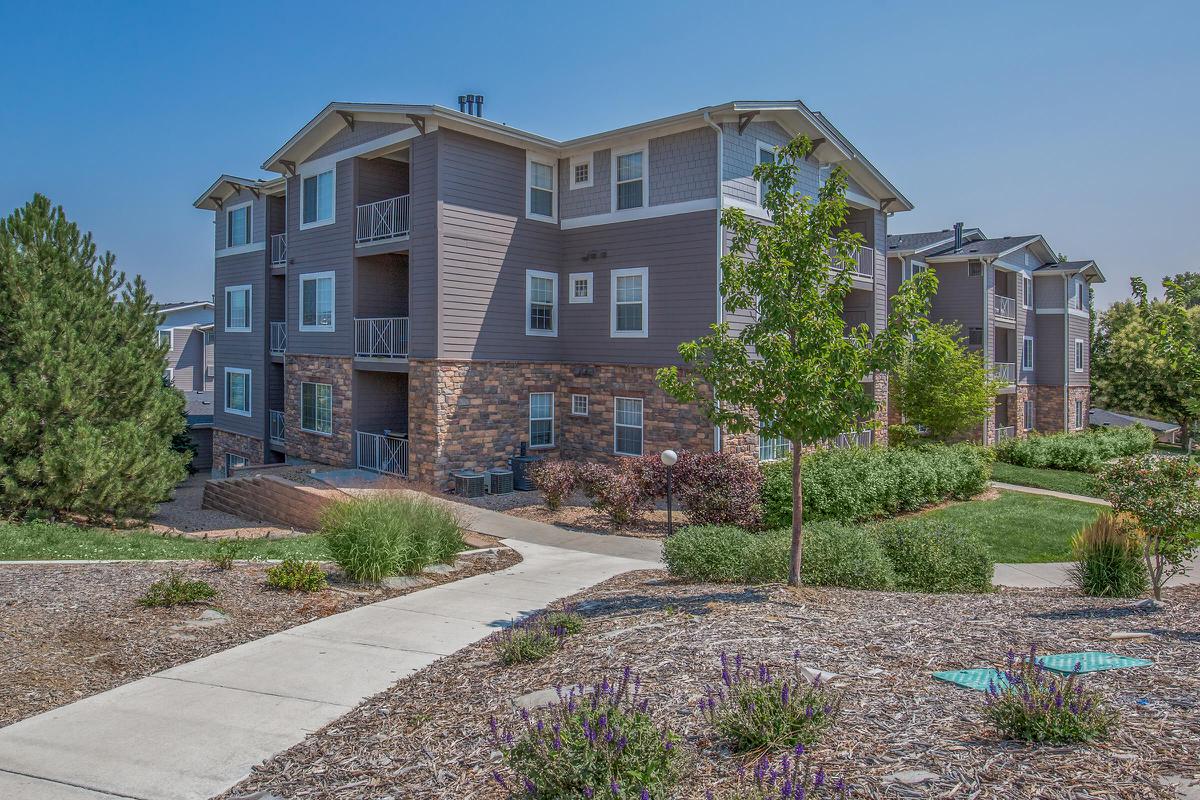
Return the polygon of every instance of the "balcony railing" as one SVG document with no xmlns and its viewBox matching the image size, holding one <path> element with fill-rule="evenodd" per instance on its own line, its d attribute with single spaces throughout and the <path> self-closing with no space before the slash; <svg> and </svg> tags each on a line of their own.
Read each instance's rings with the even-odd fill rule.
<svg viewBox="0 0 1200 800">
<path fill-rule="evenodd" d="M 996 380 L 1004 384 L 1012 384 L 1015 382 L 1016 366 L 1015 362 L 995 362 L 993 365 L 993 375 Z"/>
<path fill-rule="evenodd" d="M 1005 426 L 1003 427 L 997 427 L 995 432 L 996 436 L 996 441 L 998 442 L 1015 437 L 1016 431 L 1015 426 Z"/>
<path fill-rule="evenodd" d="M 283 411 L 269 410 L 270 439 L 275 442 L 283 442 L 285 439 L 285 419 Z"/>
<path fill-rule="evenodd" d="M 382 358 L 408 358 L 409 319 L 405 317 L 388 317 L 384 318 L 355 318 L 355 352 L 357 357 Z"/>
<path fill-rule="evenodd" d="M 868 429 L 858 432 L 850 432 L 842 433 L 830 440 L 829 445 L 834 448 L 844 448 L 856 446 L 861 447 L 871 447 L 874 441 L 874 429 Z"/>
<path fill-rule="evenodd" d="M 874 272 L 875 249 L 867 247 L 860 247 L 856 254 L 854 263 L 851 267 L 851 271 L 855 274 L 865 277 L 872 277 Z M 834 269 L 841 269 L 841 262 L 835 262 Z"/>
<path fill-rule="evenodd" d="M 286 322 L 280 322 L 272 321 L 270 324 L 270 350 L 272 354 L 281 354 L 286 351 L 287 343 L 287 329 Z"/>
<path fill-rule="evenodd" d="M 273 234 L 270 241 L 271 247 L 271 265 L 285 265 L 287 260 L 287 238 L 286 233 Z"/>
<path fill-rule="evenodd" d="M 1003 296 L 998 294 L 994 296 L 994 311 L 997 318 L 1015 319 L 1016 309 L 1016 303 L 1015 298 Z"/>
<path fill-rule="evenodd" d="M 410 232 L 410 196 L 406 194 L 376 202 L 357 206 L 356 243 L 368 243 L 408 236 Z"/>
<path fill-rule="evenodd" d="M 408 440 L 394 435 L 379 434 L 356 430 L 357 464 L 359 468 L 379 473 L 407 477 L 409 468 L 408 455 Z"/>
</svg>

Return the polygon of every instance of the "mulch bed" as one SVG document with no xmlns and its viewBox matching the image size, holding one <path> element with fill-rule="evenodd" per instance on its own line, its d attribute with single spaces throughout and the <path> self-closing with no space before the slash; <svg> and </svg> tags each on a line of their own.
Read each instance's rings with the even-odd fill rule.
<svg viewBox="0 0 1200 800">
<path fill-rule="evenodd" d="M 180 664 L 329 615 L 424 588 L 385 590 L 338 582 L 334 574 L 331 588 L 315 593 L 276 591 L 265 586 L 265 564 L 239 563 L 225 572 L 205 562 L 125 562 L 88 565 L 0 565 L 0 727 Z M 209 602 L 145 609 L 136 602 L 151 584 L 174 569 L 211 584 L 218 594 Z M 503 548 L 496 552 L 462 556 L 461 568 L 447 575 L 427 574 L 433 585 L 511 566 L 521 560 L 514 550 Z M 224 613 L 229 620 L 208 626 L 193 624 L 210 608 Z"/>
<path fill-rule="evenodd" d="M 293 748 L 269 760 L 224 798 L 262 790 L 287 798 L 503 798 L 489 776 L 499 761 L 488 734 L 488 717 L 513 718 L 512 699 L 536 690 L 617 675 L 626 664 L 640 674 L 654 714 L 685 738 L 696 764 L 672 798 L 701 798 L 711 788 L 719 799 L 739 768 L 693 707 L 706 688 L 718 680 L 720 651 L 783 665 L 799 649 L 804 663 L 844 675 L 846 697 L 842 719 L 811 752 L 832 776 L 845 776 L 856 797 L 1053 798 L 1174 798 L 1158 781 L 1166 775 L 1200 776 L 1200 586 L 1169 590 L 1165 611 L 1134 610 L 1129 602 L 1077 597 L 1065 591 L 1002 590 L 988 595 L 940 595 L 685 584 L 665 578 L 660 571 L 619 576 L 572 599 L 587 621 L 584 633 L 568 639 L 562 651 L 534 665 L 500 666 L 493 651 L 494 637 L 447 657 L 373 698 Z M 933 680 L 931 671 L 1000 663 L 1009 645 L 1020 651 L 1035 643 L 1044 653 L 1095 649 L 1154 660 L 1155 666 L 1096 674 L 1088 678 L 1120 712 L 1121 722 L 1112 740 L 1092 746 L 1034 746 L 1002 741 L 981 715 L 982 694 Z M 1112 632 L 1153 631 L 1154 639 L 1113 640 Z"/>
</svg>

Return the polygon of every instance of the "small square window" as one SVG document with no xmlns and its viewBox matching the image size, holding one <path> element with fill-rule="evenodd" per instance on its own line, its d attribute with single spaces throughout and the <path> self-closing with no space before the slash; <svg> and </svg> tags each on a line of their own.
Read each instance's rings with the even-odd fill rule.
<svg viewBox="0 0 1200 800">
<path fill-rule="evenodd" d="M 569 303 L 575 304 L 580 303 L 591 303 L 593 300 L 593 273 L 588 272 L 586 273 L 573 273 L 569 275 Z"/>
<path fill-rule="evenodd" d="M 968 260 L 968 277 L 980 277 L 982 274 L 982 261 L 978 260 Z"/>
<path fill-rule="evenodd" d="M 589 412 L 589 396 L 580 394 L 572 394 L 571 399 L 571 414 L 575 416 L 588 416 Z"/>
<path fill-rule="evenodd" d="M 571 189 L 588 188 L 593 186 L 593 163 L 591 154 L 586 156 L 574 157 L 570 160 Z"/>
</svg>

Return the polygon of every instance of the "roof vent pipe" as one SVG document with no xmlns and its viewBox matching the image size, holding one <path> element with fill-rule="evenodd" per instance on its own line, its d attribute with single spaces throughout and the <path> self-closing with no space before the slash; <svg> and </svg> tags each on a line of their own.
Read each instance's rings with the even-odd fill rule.
<svg viewBox="0 0 1200 800">
<path fill-rule="evenodd" d="M 961 249 L 963 241 L 963 232 L 964 222 L 956 222 L 954 225 L 954 252 L 957 252 Z"/>
<path fill-rule="evenodd" d="M 474 115 L 474 110 L 475 94 L 467 94 L 466 97 L 466 113 L 470 115 Z"/>
<path fill-rule="evenodd" d="M 482 117 L 482 113 L 484 100 L 484 95 L 476 95 L 476 117 Z"/>
<path fill-rule="evenodd" d="M 460 113 L 465 113 L 466 95 L 458 95 L 458 101 Z"/>
</svg>

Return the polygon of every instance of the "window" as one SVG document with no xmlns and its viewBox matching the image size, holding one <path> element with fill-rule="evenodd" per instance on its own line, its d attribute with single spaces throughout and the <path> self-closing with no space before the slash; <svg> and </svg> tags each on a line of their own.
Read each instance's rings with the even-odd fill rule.
<svg viewBox="0 0 1200 800">
<path fill-rule="evenodd" d="M 334 168 L 302 179 L 302 216 L 301 229 L 331 223 L 334 219 Z"/>
<path fill-rule="evenodd" d="M 612 302 L 611 311 L 611 336 L 616 337 L 646 337 L 648 333 L 647 285 L 648 281 L 648 268 L 643 268 L 613 269 L 611 279 Z"/>
<path fill-rule="evenodd" d="M 577 416 L 588 416 L 589 412 L 589 396 L 580 394 L 573 394 L 571 397 L 571 414 Z"/>
<path fill-rule="evenodd" d="M 332 435 L 332 384 L 305 382 L 301 382 L 301 419 L 300 426 L 302 431 L 326 435 Z"/>
<path fill-rule="evenodd" d="M 1023 403 L 1023 414 L 1024 424 L 1023 426 L 1025 431 L 1030 431 L 1034 429 L 1034 409 L 1033 402 L 1029 400 L 1025 400 Z"/>
<path fill-rule="evenodd" d="M 557 283 L 558 277 L 555 273 L 533 270 L 526 270 L 526 303 L 527 307 L 526 328 L 526 335 L 549 336 L 556 336 L 557 328 Z"/>
<path fill-rule="evenodd" d="M 1081 339 L 1074 339 L 1074 372 L 1080 372 L 1084 371 L 1084 341 Z"/>
<path fill-rule="evenodd" d="M 757 164 L 775 164 L 775 148 L 769 144 L 759 141 L 757 144 Z M 758 202 L 760 206 L 765 205 L 765 201 L 767 188 L 763 182 L 755 180 L 758 186 Z"/>
<path fill-rule="evenodd" d="M 1023 288 L 1023 306 L 1027 309 L 1032 308 L 1034 304 L 1033 295 L 1033 281 L 1032 277 L 1022 276 Z"/>
<path fill-rule="evenodd" d="M 165 382 L 173 386 L 174 384 L 174 368 L 166 368 L 163 375 Z"/>
<path fill-rule="evenodd" d="M 162 330 L 158 331 L 159 341 L 161 345 L 165 345 L 169 348 L 173 347 L 172 335 L 173 331 L 169 329 L 167 330 Z"/>
<path fill-rule="evenodd" d="M 591 303 L 593 299 L 593 273 L 589 272 L 587 273 L 574 273 L 569 275 L 569 284 L 570 288 L 569 303 Z"/>
<path fill-rule="evenodd" d="M 643 400 L 638 398 L 631 398 L 615 397 L 614 431 L 614 452 L 620 455 L 639 456 L 643 455 Z"/>
<path fill-rule="evenodd" d="M 983 347 L 983 329 L 980 327 L 970 327 L 968 330 L 968 347 Z"/>
<path fill-rule="evenodd" d="M 1026 371 L 1031 371 L 1034 367 L 1034 341 L 1033 337 L 1023 336 L 1022 361 L 1022 369 Z"/>
<path fill-rule="evenodd" d="M 593 161 L 591 155 L 574 157 L 570 160 L 571 172 L 571 189 L 587 188 L 593 186 Z"/>
<path fill-rule="evenodd" d="M 226 367 L 224 371 L 224 410 L 228 413 L 244 416 L 251 416 L 251 371 L 246 369 Z"/>
<path fill-rule="evenodd" d="M 1078 399 L 1074 401 L 1074 427 L 1077 431 L 1083 428 L 1083 401 Z"/>
<path fill-rule="evenodd" d="M 905 264 L 903 279 L 907 280 L 928 269 L 926 263 L 913 261 Z"/>
<path fill-rule="evenodd" d="M 252 208 L 250 202 L 229 208 L 226 212 L 227 241 L 226 246 L 230 248 L 247 245 L 251 242 Z"/>
<path fill-rule="evenodd" d="M 980 277 L 982 274 L 982 261 L 978 260 L 968 260 L 968 277 Z"/>
<path fill-rule="evenodd" d="M 299 331 L 316 332 L 326 332 L 335 330 L 335 312 L 334 308 L 335 282 L 334 272 L 328 271 L 300 275 L 299 298 L 301 312 L 299 324 Z"/>
<path fill-rule="evenodd" d="M 557 180 L 555 162 L 546 160 L 536 160 L 531 156 L 527 156 L 528 177 L 527 216 L 544 218 L 550 220 L 555 220 L 555 192 Z"/>
<path fill-rule="evenodd" d="M 554 446 L 554 392 L 531 393 L 529 397 L 529 440 L 531 448 L 545 448 Z"/>
<path fill-rule="evenodd" d="M 1080 310 L 1087 308 L 1086 293 L 1086 282 L 1080 279 L 1076 279 L 1074 283 L 1074 289 L 1073 308 Z"/>
<path fill-rule="evenodd" d="M 249 462 L 247 458 L 241 455 L 233 453 L 225 453 L 225 468 L 227 477 L 233 469 L 248 466 Z"/>
<path fill-rule="evenodd" d="M 760 461 L 772 461 L 779 460 L 788 456 L 792 450 L 791 442 L 782 436 L 775 436 L 771 437 L 763 436 L 760 432 L 759 441 L 759 457 Z"/>
<path fill-rule="evenodd" d="M 634 151 L 614 154 L 613 159 L 613 210 L 616 211 L 643 207 L 647 205 L 646 196 L 645 164 L 647 151 L 644 147 Z"/>
<path fill-rule="evenodd" d="M 251 285 L 240 285 L 225 288 L 225 332 L 251 332 Z"/>
<path fill-rule="evenodd" d="M 215 376 L 215 370 L 214 365 L 210 364 L 206 367 L 206 372 L 205 374 L 207 379 L 212 380 Z"/>
</svg>

